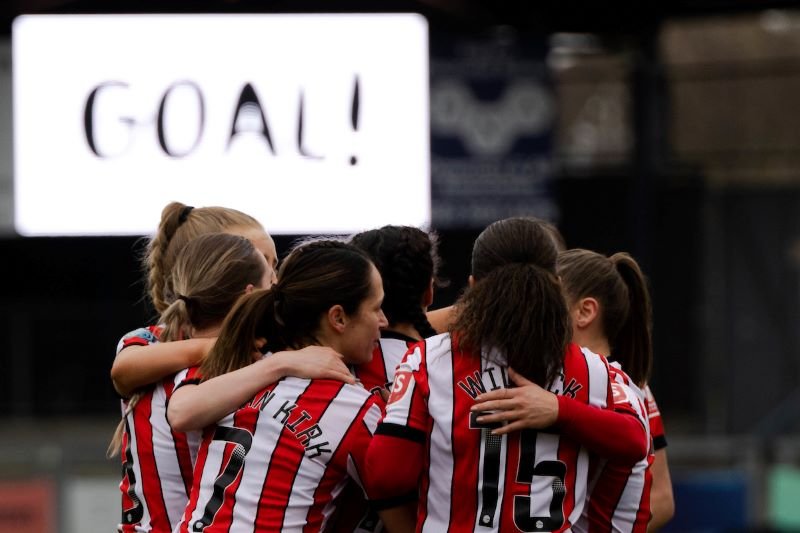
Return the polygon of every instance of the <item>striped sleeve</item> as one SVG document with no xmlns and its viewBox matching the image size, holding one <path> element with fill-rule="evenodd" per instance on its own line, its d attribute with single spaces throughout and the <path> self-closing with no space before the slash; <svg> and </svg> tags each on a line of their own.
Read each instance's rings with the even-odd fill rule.
<svg viewBox="0 0 800 533">
<path fill-rule="evenodd" d="M 124 349 L 130 346 L 144 346 L 159 342 L 159 337 L 163 328 L 159 326 L 150 326 L 139 328 L 129 332 L 122 336 L 117 345 L 116 353 L 118 354 Z"/>
<path fill-rule="evenodd" d="M 426 410 L 427 394 L 427 379 L 424 359 L 425 341 L 411 346 L 395 372 L 392 390 L 384 417 L 379 424 L 367 451 L 365 463 L 367 493 L 375 508 L 386 508 L 394 506 L 416 487 L 424 466 L 425 445 L 430 416 Z M 402 457 L 402 467 L 398 468 L 397 457 Z"/>
<path fill-rule="evenodd" d="M 179 388 L 188 385 L 198 385 L 203 379 L 198 366 L 192 366 L 177 373 L 173 379 L 174 387 L 172 393 Z"/>
<path fill-rule="evenodd" d="M 657 450 L 667 447 L 667 442 L 663 420 L 659 408 L 649 386 L 645 386 L 644 391 L 646 398 L 646 407 L 650 430 L 653 441 L 654 449 Z"/>
<path fill-rule="evenodd" d="M 612 392 L 612 398 L 614 410 L 627 413 L 636 416 L 645 427 L 649 429 L 648 419 L 645 404 L 646 401 L 645 392 L 640 389 L 621 368 L 611 365 L 610 372 Z"/>
<path fill-rule="evenodd" d="M 570 368 L 578 368 L 582 366 L 572 361 L 584 359 L 587 376 L 579 381 L 589 383 L 588 395 L 584 401 L 570 393 L 570 386 L 566 387 L 564 393 L 558 396 L 559 407 L 558 426 L 561 432 L 584 445 L 588 449 L 602 457 L 628 464 L 634 463 L 646 455 L 649 448 L 649 436 L 642 418 L 633 405 L 639 402 L 632 391 L 615 380 L 612 372 L 604 358 L 584 348 L 580 352 L 568 351 L 566 364 Z"/>
<path fill-rule="evenodd" d="M 430 421 L 430 416 L 426 407 L 428 395 L 428 382 L 425 361 L 425 345 L 424 341 L 411 346 L 398 367 L 394 377 L 392 389 L 388 402 L 385 415 L 377 430 L 377 435 L 386 435 L 399 437 L 416 442 L 424 443 Z"/>
</svg>

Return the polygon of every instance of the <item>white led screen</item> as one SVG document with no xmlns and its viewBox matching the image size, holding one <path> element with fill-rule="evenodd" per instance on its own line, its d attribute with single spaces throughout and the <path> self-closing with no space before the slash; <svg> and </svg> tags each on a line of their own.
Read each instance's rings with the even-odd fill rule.
<svg viewBox="0 0 800 533">
<path fill-rule="evenodd" d="M 426 19 L 416 14 L 198 15 L 29 15 L 15 19 L 12 34 L 13 60 L 15 228 L 22 235 L 78 235 L 151 234 L 164 206 L 174 200 L 195 206 L 218 205 L 237 208 L 258 218 L 275 234 L 345 233 L 386 224 L 426 225 L 430 222 L 428 32 Z"/>
</svg>

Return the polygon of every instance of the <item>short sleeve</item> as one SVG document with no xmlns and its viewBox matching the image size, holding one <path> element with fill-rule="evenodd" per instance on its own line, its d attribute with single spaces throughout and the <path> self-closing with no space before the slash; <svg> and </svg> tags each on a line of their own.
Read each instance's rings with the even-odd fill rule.
<svg viewBox="0 0 800 533">
<path fill-rule="evenodd" d="M 653 441 L 654 449 L 657 450 L 667 447 L 667 442 L 663 420 L 660 411 L 654 396 L 649 386 L 645 386 L 644 392 L 646 397 L 646 407 L 650 430 Z"/>
<path fill-rule="evenodd" d="M 162 329 L 160 326 L 149 326 L 133 330 L 122 336 L 117 345 L 116 353 L 119 354 L 121 351 L 130 346 L 144 346 L 159 342 L 159 337 L 161 333 Z"/>
<path fill-rule="evenodd" d="M 612 400 L 614 410 L 628 413 L 637 417 L 645 427 L 648 427 L 648 419 L 646 407 L 646 396 L 644 391 L 638 387 L 622 369 L 616 364 L 609 365 L 609 376 L 611 380 Z"/>
<path fill-rule="evenodd" d="M 418 442 L 425 442 L 427 431 L 430 424 L 430 417 L 427 407 L 427 400 L 429 392 L 424 354 L 425 344 L 423 342 L 411 346 L 396 370 L 390 395 L 386 408 L 386 413 L 378 429 L 378 434 L 395 436 Z"/>
<path fill-rule="evenodd" d="M 424 359 L 425 341 L 410 347 L 396 371 L 385 415 L 380 423 L 370 444 L 366 460 L 369 498 L 374 509 L 384 509 L 397 506 L 414 498 L 419 477 L 422 470 L 430 416 L 427 411 L 428 384 Z M 402 457 L 402 468 L 397 469 L 398 457 Z"/>
</svg>

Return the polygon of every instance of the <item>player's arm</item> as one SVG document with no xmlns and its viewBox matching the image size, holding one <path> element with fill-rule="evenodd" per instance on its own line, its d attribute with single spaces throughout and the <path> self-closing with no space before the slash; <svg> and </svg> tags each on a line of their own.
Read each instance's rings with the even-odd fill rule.
<svg viewBox="0 0 800 533">
<path fill-rule="evenodd" d="M 400 498 L 382 498 L 382 493 L 373 489 L 369 483 L 367 456 L 370 445 L 374 438 L 384 411 L 384 401 L 373 394 L 365 403 L 355 421 L 354 431 L 348 432 L 347 439 L 339 446 L 347 452 L 347 473 L 363 491 L 359 494 L 350 494 L 351 498 L 369 505 L 370 513 L 376 513 L 383 524 L 383 529 L 392 533 L 413 533 L 415 526 L 415 513 L 417 494 L 415 490 Z M 352 521 L 337 523 L 336 531 L 352 532 L 359 528 L 353 527 Z M 362 512 L 357 516 L 363 516 Z"/>
<path fill-rule="evenodd" d="M 394 533 L 398 532 L 409 533 L 415 531 L 419 480 L 424 465 L 424 444 L 417 441 L 384 433 L 376 433 L 369 445 L 366 456 L 366 476 L 370 504 L 376 511 L 389 532 Z M 377 431 L 387 432 L 388 427 L 382 423 Z M 398 457 L 402 457 L 402 465 L 398 467 Z"/>
<path fill-rule="evenodd" d="M 167 417 L 172 428 L 178 431 L 198 430 L 216 422 L 237 409 L 261 390 L 287 376 L 293 376 L 311 379 L 333 379 L 353 384 L 355 380 L 342 360 L 342 356 L 330 348 L 318 346 L 309 346 L 300 350 L 279 352 L 259 360 L 248 366 L 196 384 L 188 383 L 176 389 L 170 398 L 167 411 Z"/>
<path fill-rule="evenodd" d="M 387 531 L 391 533 L 413 533 L 416 528 L 416 502 L 414 501 L 402 505 L 378 511 L 378 515 L 385 526 Z"/>
<path fill-rule="evenodd" d="M 454 308 L 453 306 L 449 306 L 440 309 L 429 311 L 426 314 L 428 321 L 437 333 L 443 333 L 448 331 L 455 318 Z"/>
<path fill-rule="evenodd" d="M 478 423 L 505 423 L 501 427 L 493 430 L 493 434 L 503 434 L 526 428 L 541 429 L 553 426 L 561 433 L 580 443 L 593 452 L 607 459 L 626 464 L 633 464 L 646 456 L 649 450 L 649 441 L 646 428 L 634 410 L 621 405 L 612 409 L 601 409 L 567 397 L 552 394 L 509 368 L 509 375 L 517 387 L 500 389 L 479 395 L 472 411 L 492 413 L 477 417 Z"/>
<path fill-rule="evenodd" d="M 376 509 L 381 510 L 397 507 L 416 500 L 418 485 L 424 462 L 424 434 L 413 435 L 394 424 L 381 423 L 367 450 L 366 459 L 366 481 L 370 498 Z M 402 467 L 398 468 L 398 456 L 403 458 Z"/>
<path fill-rule="evenodd" d="M 428 385 L 424 362 L 425 342 L 410 346 L 395 374 L 392 389 L 384 415 L 368 447 L 366 455 L 366 484 L 371 501 L 378 510 L 400 507 L 417 498 L 418 481 L 423 470 L 430 415 L 427 410 Z M 402 467 L 398 468 L 397 457 L 403 457 Z"/>
<path fill-rule="evenodd" d="M 141 344 L 131 344 L 122 346 L 115 359 L 111 369 L 111 378 L 116 391 L 123 397 L 128 397 L 137 389 L 158 381 L 185 368 L 199 364 L 214 344 L 216 338 L 203 338 L 161 343 Z"/>
<path fill-rule="evenodd" d="M 648 526 L 648 531 L 656 531 L 672 519 L 675 511 L 675 506 L 673 492 L 666 451 L 667 441 L 662 417 L 655 398 L 649 386 L 644 386 L 644 392 L 646 399 L 646 409 L 655 452 L 653 462 L 651 466 L 652 480 L 650 504 L 652 516 Z"/>
<path fill-rule="evenodd" d="M 673 518 L 675 510 L 673 491 L 667 458 L 666 449 L 663 448 L 656 451 L 654 460 L 651 466 L 652 478 L 650 501 L 652 516 L 648 526 L 648 532 L 657 531 Z"/>
</svg>

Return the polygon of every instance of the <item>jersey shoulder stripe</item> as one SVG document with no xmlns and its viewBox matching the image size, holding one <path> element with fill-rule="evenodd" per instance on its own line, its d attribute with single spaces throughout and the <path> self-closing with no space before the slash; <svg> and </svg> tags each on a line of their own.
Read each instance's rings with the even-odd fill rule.
<svg viewBox="0 0 800 533">
<path fill-rule="evenodd" d="M 116 352 L 117 354 L 129 346 L 143 346 L 159 342 L 160 336 L 163 330 L 163 326 L 157 325 L 152 325 L 150 326 L 138 328 L 129 332 L 122 336 L 118 342 Z"/>
</svg>

